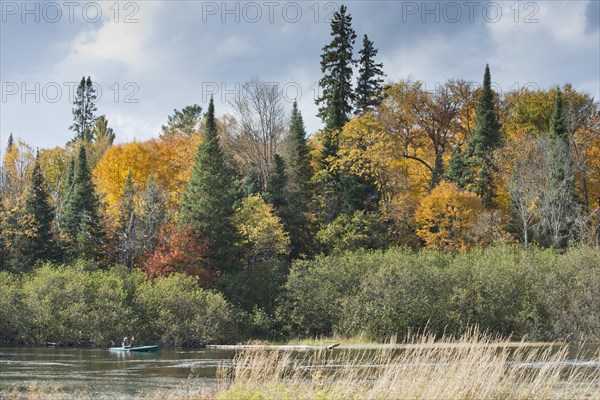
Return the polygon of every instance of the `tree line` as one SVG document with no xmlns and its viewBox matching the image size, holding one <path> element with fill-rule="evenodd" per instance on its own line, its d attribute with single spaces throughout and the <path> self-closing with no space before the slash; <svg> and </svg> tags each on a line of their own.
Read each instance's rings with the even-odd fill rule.
<svg viewBox="0 0 600 400">
<path fill-rule="evenodd" d="M 383 64 L 377 61 L 377 50 L 367 35 L 363 35 L 362 48 L 355 57 L 356 36 L 348 9 L 342 5 L 331 21 L 331 39 L 321 53 L 322 94 L 316 101 L 324 128 L 308 137 L 297 103 L 289 111 L 279 86 L 256 79 L 244 84 L 244 92 L 231 102 L 233 113 L 218 116 L 212 98 L 205 111 L 197 103 L 174 111 L 156 139 L 114 145 L 115 135 L 105 115 L 97 116 L 96 97 L 90 76 L 81 80 L 74 103 L 72 129 L 74 136 L 65 146 L 40 150 L 10 135 L 3 160 L 0 187 L 0 268 L 17 273 L 30 272 L 46 262 L 71 263 L 85 259 L 106 267 L 117 264 L 143 271 L 152 279 L 180 273 L 192 276 L 202 287 L 219 290 L 237 307 L 255 316 L 276 314 L 275 300 L 285 287 L 292 261 L 359 249 L 387 249 L 393 247 L 430 248 L 456 253 L 496 244 L 522 243 L 562 250 L 583 243 L 597 247 L 600 242 L 600 105 L 588 94 L 575 91 L 570 84 L 545 90 L 519 90 L 502 94 L 492 91 L 490 66 L 485 66 L 482 88 L 475 88 L 464 80 L 450 79 L 432 93 L 420 81 L 406 80 L 384 84 Z"/>
</svg>

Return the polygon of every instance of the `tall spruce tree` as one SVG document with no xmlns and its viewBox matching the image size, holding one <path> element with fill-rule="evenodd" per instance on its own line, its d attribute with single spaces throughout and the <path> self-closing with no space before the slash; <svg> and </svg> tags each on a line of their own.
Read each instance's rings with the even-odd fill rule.
<svg viewBox="0 0 600 400">
<path fill-rule="evenodd" d="M 211 97 L 206 117 L 204 137 L 198 148 L 189 184 L 182 196 L 180 207 L 180 220 L 182 224 L 191 226 L 200 231 L 203 239 L 208 240 L 209 246 L 209 261 L 212 267 L 218 269 L 227 268 L 235 251 L 236 232 L 232 220 L 237 193 L 233 172 L 226 161 L 225 156 L 220 146 L 215 119 L 214 101 Z"/>
<path fill-rule="evenodd" d="M 19 262 L 24 267 L 28 269 L 34 266 L 37 262 L 42 261 L 55 260 L 58 255 L 58 249 L 54 237 L 52 227 L 55 214 L 54 209 L 50 203 L 50 197 L 46 181 L 41 171 L 38 154 L 35 161 L 32 174 L 31 183 L 27 195 L 25 207 L 25 213 L 28 217 L 27 222 L 30 234 L 20 236 L 16 248 L 20 255 Z"/>
<path fill-rule="evenodd" d="M 466 188 L 475 193 L 483 200 L 486 205 L 491 205 L 495 195 L 496 187 L 493 178 L 496 167 L 493 161 L 493 152 L 502 146 L 502 138 L 500 132 L 500 124 L 497 118 L 494 102 L 494 94 L 491 87 L 491 77 L 489 67 L 486 63 L 482 90 L 479 96 L 475 112 L 475 126 L 473 132 L 467 141 L 466 164 L 465 172 L 461 178 Z"/>
<path fill-rule="evenodd" d="M 341 5 L 339 11 L 335 12 L 331 24 L 331 31 L 332 41 L 327 45 L 323 47 L 323 53 L 321 57 L 321 70 L 324 75 L 319 82 L 322 94 L 315 102 L 319 107 L 318 115 L 324 122 L 327 130 L 333 130 L 340 129 L 348 120 L 352 112 L 352 104 L 354 97 L 352 86 L 352 76 L 354 63 L 353 54 L 353 48 L 356 38 L 356 34 L 351 25 L 352 17 L 347 12 L 346 6 Z"/>
<path fill-rule="evenodd" d="M 94 113 L 97 111 L 96 104 L 97 97 L 96 92 L 90 77 L 86 78 L 82 77 L 75 94 L 73 113 L 74 121 L 69 129 L 75 132 L 76 135 L 73 141 L 80 140 L 91 142 L 93 139 L 93 129 L 96 118 Z"/>
<path fill-rule="evenodd" d="M 363 48 L 359 51 L 360 57 L 358 61 L 359 65 L 359 75 L 357 79 L 357 84 L 355 93 L 356 97 L 355 110 L 355 114 L 363 114 L 370 110 L 374 110 L 382 102 L 384 76 L 382 63 L 376 63 L 374 59 L 379 51 L 373 47 L 373 43 L 365 33 L 363 40 Z"/>
<path fill-rule="evenodd" d="M 287 157 L 286 161 L 287 169 L 287 204 L 290 216 L 287 220 L 286 228 L 290 235 L 291 249 L 290 256 L 295 258 L 302 254 L 309 255 L 311 247 L 311 232 L 310 221 L 308 217 L 309 209 L 312 199 L 312 186 L 311 181 L 313 173 L 310 163 L 310 150 L 307 142 L 305 124 L 296 102 L 293 103 L 288 136 L 285 144 Z"/>
<path fill-rule="evenodd" d="M 88 165 L 85 147 L 82 144 L 79 149 L 77 164 L 74 173 L 69 194 L 63 207 L 61 228 L 66 235 L 69 241 L 71 256 L 91 259 L 97 257 L 100 253 L 100 248 L 103 244 L 103 231 L 99 223 L 98 211 L 99 203 L 94 187 Z"/>
</svg>

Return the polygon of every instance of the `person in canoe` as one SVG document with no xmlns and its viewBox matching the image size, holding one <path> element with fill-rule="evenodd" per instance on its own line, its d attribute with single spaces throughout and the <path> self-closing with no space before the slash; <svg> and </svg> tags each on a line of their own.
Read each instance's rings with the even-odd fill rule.
<svg viewBox="0 0 600 400">
<path fill-rule="evenodd" d="M 132 346 L 132 341 L 129 340 L 128 337 L 124 337 L 122 343 L 122 347 L 125 348 L 131 348 Z"/>
</svg>

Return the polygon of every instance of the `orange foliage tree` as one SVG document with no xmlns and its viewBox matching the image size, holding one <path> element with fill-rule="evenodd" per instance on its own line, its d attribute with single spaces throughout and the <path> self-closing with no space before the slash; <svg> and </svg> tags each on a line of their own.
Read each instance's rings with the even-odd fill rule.
<svg viewBox="0 0 600 400">
<path fill-rule="evenodd" d="M 473 234 L 472 229 L 476 222 L 478 217 L 485 209 L 480 199 L 473 193 L 461 190 L 454 183 L 442 182 L 428 195 L 422 199 L 416 211 L 415 219 L 418 226 L 417 231 L 418 236 L 429 246 L 442 250 L 457 251 L 468 249 L 477 243 L 477 237 Z"/>
</svg>

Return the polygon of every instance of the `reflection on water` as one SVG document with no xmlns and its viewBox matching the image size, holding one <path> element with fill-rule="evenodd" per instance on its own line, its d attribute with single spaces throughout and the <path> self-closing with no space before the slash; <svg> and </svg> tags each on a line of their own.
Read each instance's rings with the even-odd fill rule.
<svg viewBox="0 0 600 400">
<path fill-rule="evenodd" d="M 138 353 L 110 352 L 105 349 L 31 348 L 0 348 L 0 389 L 5 392 L 19 390 L 33 386 L 44 387 L 59 387 L 74 398 L 78 398 L 78 394 L 85 393 L 86 398 L 126 398 L 143 395 L 158 390 L 180 390 L 184 387 L 212 386 L 216 385 L 215 374 L 219 366 L 231 363 L 236 351 L 228 350 L 176 350 L 161 349 L 156 353 Z M 565 364 L 600 369 L 600 362 L 594 355 L 598 350 L 598 345 L 571 345 L 568 360 Z M 540 368 L 546 365 L 542 363 L 531 362 L 521 365 L 525 368 Z M 340 352 L 336 350 L 329 355 L 335 358 Z M 344 359 L 338 359 L 339 364 L 344 366 Z M 378 366 L 369 364 L 369 369 Z M 364 350 L 355 350 L 364 354 Z"/>
</svg>

